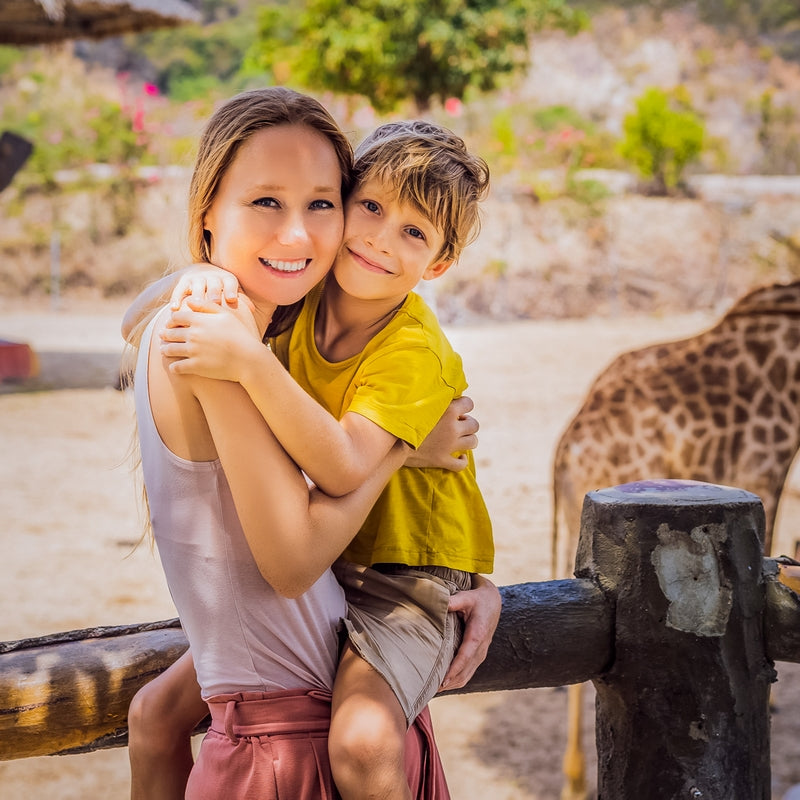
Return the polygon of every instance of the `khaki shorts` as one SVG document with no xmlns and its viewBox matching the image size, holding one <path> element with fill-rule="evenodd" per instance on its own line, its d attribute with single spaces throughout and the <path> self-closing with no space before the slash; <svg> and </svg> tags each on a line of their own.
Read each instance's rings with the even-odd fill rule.
<svg viewBox="0 0 800 800">
<path fill-rule="evenodd" d="M 344 634 L 358 654 L 388 682 L 399 701 L 409 726 L 437 692 L 461 641 L 462 625 L 457 615 L 448 611 L 449 597 L 456 592 L 471 588 L 471 574 L 438 566 L 411 567 L 398 564 L 382 564 L 369 568 L 339 559 L 333 566 L 334 574 L 344 589 L 348 605 L 348 617 L 343 620 Z"/>
</svg>

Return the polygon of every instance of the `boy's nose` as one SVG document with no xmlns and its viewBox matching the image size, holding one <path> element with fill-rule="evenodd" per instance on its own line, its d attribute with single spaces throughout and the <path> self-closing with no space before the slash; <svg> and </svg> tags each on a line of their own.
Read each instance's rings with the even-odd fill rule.
<svg viewBox="0 0 800 800">
<path fill-rule="evenodd" d="M 367 244 L 376 250 L 383 252 L 388 252 L 389 249 L 388 244 L 388 239 L 381 230 L 374 230 L 369 232 L 365 239 Z"/>
</svg>

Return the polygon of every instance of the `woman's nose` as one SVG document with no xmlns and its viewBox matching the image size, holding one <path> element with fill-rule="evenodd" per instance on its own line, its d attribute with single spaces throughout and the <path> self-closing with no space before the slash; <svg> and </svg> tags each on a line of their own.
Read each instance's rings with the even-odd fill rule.
<svg viewBox="0 0 800 800">
<path fill-rule="evenodd" d="M 299 242 L 306 241 L 309 237 L 307 228 L 303 219 L 300 215 L 290 215 L 284 221 L 278 231 L 278 239 L 281 244 L 295 244 Z"/>
</svg>

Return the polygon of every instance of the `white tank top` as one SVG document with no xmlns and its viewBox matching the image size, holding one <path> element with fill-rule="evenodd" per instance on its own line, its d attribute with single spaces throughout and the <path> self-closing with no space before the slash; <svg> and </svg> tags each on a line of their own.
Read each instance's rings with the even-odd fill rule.
<svg viewBox="0 0 800 800">
<path fill-rule="evenodd" d="M 134 385 L 136 411 L 143 472 L 154 535 L 168 585 L 191 648 L 203 697 L 242 691 L 270 691 L 293 688 L 332 688 L 338 653 L 337 625 L 345 613 L 344 594 L 329 569 L 300 599 L 285 599 L 274 591 L 260 573 L 251 554 L 237 516 L 228 482 L 219 461 L 194 462 L 178 457 L 167 448 L 157 432 L 150 405 L 147 367 L 151 336 L 159 315 L 146 329 L 139 352 Z M 264 509 L 265 529 L 269 523 L 269 509 Z"/>
</svg>

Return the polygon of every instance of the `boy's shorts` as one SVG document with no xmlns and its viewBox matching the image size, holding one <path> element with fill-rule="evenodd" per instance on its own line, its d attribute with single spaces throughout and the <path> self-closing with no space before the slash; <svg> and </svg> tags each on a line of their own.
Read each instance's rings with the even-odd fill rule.
<svg viewBox="0 0 800 800">
<path fill-rule="evenodd" d="M 409 726 L 437 692 L 461 641 L 462 623 L 456 614 L 448 611 L 449 597 L 457 591 L 471 589 L 471 574 L 439 566 L 410 567 L 402 564 L 379 564 L 370 568 L 340 559 L 333 566 L 334 574 L 344 589 L 348 605 L 348 617 L 343 622 L 346 636 L 357 653 L 385 679 L 399 700 Z"/>
<path fill-rule="evenodd" d="M 250 800 L 338 800 L 339 796 L 334 787 L 328 753 L 328 734 L 330 722 L 331 695 L 328 691 L 302 689 L 267 693 L 251 692 L 215 696 L 208 699 L 212 721 L 190 775 L 185 796 L 188 800 Z M 414 797 L 426 800 L 451 800 L 436 746 L 428 710 L 424 709 L 406 736 L 405 761 L 406 774 Z"/>
</svg>

